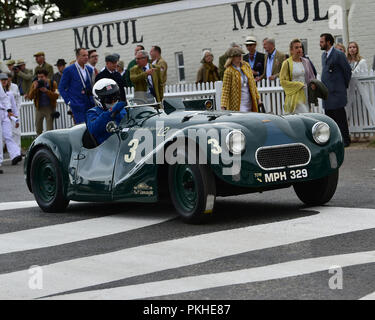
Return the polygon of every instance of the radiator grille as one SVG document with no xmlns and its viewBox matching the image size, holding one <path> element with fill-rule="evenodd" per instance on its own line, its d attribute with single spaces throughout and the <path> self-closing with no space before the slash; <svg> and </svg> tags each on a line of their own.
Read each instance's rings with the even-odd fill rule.
<svg viewBox="0 0 375 320">
<path fill-rule="evenodd" d="M 290 167 L 297 167 L 304 166 L 308 165 L 311 159 L 311 154 L 309 150 L 305 145 L 301 144 L 292 144 L 294 145 L 277 146 L 268 148 L 261 148 L 257 151 L 256 158 L 258 163 L 263 169 L 268 170 L 280 169 Z"/>
</svg>

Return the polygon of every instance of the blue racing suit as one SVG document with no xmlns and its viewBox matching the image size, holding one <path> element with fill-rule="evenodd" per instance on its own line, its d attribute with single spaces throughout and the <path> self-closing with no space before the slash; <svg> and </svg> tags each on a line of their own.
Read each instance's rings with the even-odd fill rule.
<svg viewBox="0 0 375 320">
<path fill-rule="evenodd" d="M 126 103 L 120 102 L 113 108 L 113 111 L 108 110 L 104 110 L 103 108 L 98 106 L 91 109 L 87 111 L 86 118 L 86 124 L 89 131 L 95 138 L 99 145 L 108 139 L 112 134 L 107 132 L 106 129 L 107 124 L 111 121 L 115 121 L 118 126 L 122 120 L 127 113 L 124 107 Z M 120 112 L 116 115 L 114 119 L 113 119 L 112 115 L 120 108 L 116 108 L 116 106 L 120 106 L 119 103 L 123 106 Z"/>
</svg>

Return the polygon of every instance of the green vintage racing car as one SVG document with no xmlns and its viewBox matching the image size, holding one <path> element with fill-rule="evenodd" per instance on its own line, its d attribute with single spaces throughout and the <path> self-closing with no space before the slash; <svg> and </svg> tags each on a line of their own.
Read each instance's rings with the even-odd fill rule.
<svg viewBox="0 0 375 320">
<path fill-rule="evenodd" d="M 322 205 L 330 201 L 336 192 L 340 168 L 344 160 L 344 147 L 339 128 L 333 120 L 321 114 L 309 114 L 282 116 L 259 113 L 240 113 L 210 110 L 214 101 L 206 100 L 183 101 L 179 99 L 165 99 L 162 109 L 160 105 L 135 105 L 127 107 L 127 115 L 118 128 L 114 123 L 108 123 L 107 130 L 113 133 L 108 140 L 98 146 L 84 124 L 68 129 L 46 132 L 33 142 L 27 153 L 25 163 L 25 180 L 41 209 L 46 212 L 64 212 L 70 201 L 91 202 L 137 202 L 144 203 L 157 202 L 164 198 L 169 198 L 183 220 L 189 223 L 202 223 L 213 217 L 217 197 L 221 197 L 254 193 L 292 187 L 301 201 L 310 206 Z"/>
</svg>

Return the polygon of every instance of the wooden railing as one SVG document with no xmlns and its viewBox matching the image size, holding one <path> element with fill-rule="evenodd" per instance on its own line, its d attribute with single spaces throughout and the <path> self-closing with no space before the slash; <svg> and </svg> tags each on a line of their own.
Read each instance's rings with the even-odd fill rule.
<svg viewBox="0 0 375 320">
<path fill-rule="evenodd" d="M 353 80 L 349 95 L 350 101 L 347 107 L 351 134 L 357 133 L 362 134 L 375 133 L 375 76 L 372 72 L 369 76 L 361 76 Z M 211 98 L 216 100 L 216 108 L 220 109 L 221 102 L 222 82 L 215 83 L 193 84 L 178 84 L 165 86 L 165 98 L 174 97 L 185 99 L 200 99 Z M 278 79 L 272 82 L 264 80 L 258 83 L 258 89 L 267 111 L 267 112 L 279 115 L 285 115 L 283 107 L 285 98 L 285 94 Z M 22 101 L 20 113 L 22 136 L 35 136 L 35 108 L 32 101 Z M 59 129 L 68 128 L 73 126 L 72 118 L 67 114 L 68 108 L 62 99 L 58 99 L 57 109 L 60 113 L 61 117 L 55 120 L 55 129 Z M 313 107 L 312 111 L 318 113 L 324 113 L 321 101 L 318 107 Z M 127 97 L 132 98 L 134 95 L 134 88 L 126 88 Z"/>
</svg>

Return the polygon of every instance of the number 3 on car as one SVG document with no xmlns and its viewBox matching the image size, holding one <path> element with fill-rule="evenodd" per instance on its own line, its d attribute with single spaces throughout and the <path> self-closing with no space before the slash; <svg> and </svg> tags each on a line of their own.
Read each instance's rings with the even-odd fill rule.
<svg viewBox="0 0 375 320">
<path fill-rule="evenodd" d="M 129 142 L 128 146 L 131 147 L 129 151 L 131 155 L 127 154 L 124 157 L 124 159 L 126 163 L 130 163 L 134 162 L 134 161 L 136 157 L 137 151 L 139 145 L 139 141 L 138 139 L 134 139 Z"/>
</svg>

